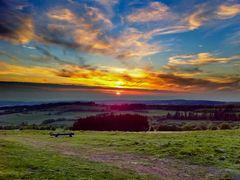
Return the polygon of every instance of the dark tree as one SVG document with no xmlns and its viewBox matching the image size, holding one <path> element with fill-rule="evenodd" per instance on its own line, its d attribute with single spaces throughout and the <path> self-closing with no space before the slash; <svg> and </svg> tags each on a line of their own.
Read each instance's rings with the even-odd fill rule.
<svg viewBox="0 0 240 180">
<path fill-rule="evenodd" d="M 72 129 L 75 130 L 89 130 L 108 131 L 147 131 L 149 127 L 148 122 L 148 118 L 145 116 L 134 114 L 136 115 L 128 114 L 122 114 L 118 115 L 110 114 L 102 114 L 104 115 L 90 116 L 92 117 L 81 118 L 76 122 L 73 125 Z"/>
</svg>

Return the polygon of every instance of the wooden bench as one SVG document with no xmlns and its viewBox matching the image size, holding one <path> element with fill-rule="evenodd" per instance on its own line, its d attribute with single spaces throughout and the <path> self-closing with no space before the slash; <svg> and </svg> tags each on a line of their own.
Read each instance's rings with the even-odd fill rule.
<svg viewBox="0 0 240 180">
<path fill-rule="evenodd" d="M 50 136 L 56 136 L 54 137 L 63 136 L 67 136 L 71 137 L 75 134 L 72 132 L 64 132 L 58 133 L 60 132 L 56 133 L 58 132 L 52 132 L 51 131 Z"/>
</svg>

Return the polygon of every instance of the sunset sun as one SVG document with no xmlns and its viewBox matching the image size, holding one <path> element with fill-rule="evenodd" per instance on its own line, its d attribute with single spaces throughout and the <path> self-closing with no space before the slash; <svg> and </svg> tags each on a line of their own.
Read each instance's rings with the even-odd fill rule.
<svg viewBox="0 0 240 180">
<path fill-rule="evenodd" d="M 116 95 L 119 96 L 121 95 L 121 92 L 120 91 L 116 91 Z"/>
</svg>

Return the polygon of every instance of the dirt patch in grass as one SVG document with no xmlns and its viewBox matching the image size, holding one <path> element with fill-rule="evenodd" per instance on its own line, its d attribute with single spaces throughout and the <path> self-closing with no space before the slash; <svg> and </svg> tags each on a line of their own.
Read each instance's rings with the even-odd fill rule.
<svg viewBox="0 0 240 180">
<path fill-rule="evenodd" d="M 234 179 L 230 172 L 226 170 L 210 167 L 206 167 L 198 165 L 189 164 L 183 161 L 170 158 L 159 158 L 152 156 L 143 155 L 127 153 L 118 153 L 102 151 L 97 151 L 93 149 L 75 147 L 65 143 L 53 143 L 46 141 L 31 138 L 27 137 L 15 138 L 14 141 L 17 141 L 21 143 L 45 150 L 56 152 L 60 154 L 68 156 L 72 156 L 93 161 L 98 162 L 109 164 L 124 169 L 128 169 L 136 172 L 140 174 L 148 174 L 156 176 L 156 179 L 166 179 L 179 180 L 186 179 L 184 180 L 201 179 Z M 239 175 L 237 176 L 234 177 L 239 177 Z M 12 140 L 14 139 L 7 139 Z"/>
</svg>

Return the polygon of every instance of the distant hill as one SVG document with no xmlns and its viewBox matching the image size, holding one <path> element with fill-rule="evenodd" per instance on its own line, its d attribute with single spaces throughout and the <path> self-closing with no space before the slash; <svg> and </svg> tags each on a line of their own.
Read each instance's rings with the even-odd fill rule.
<svg viewBox="0 0 240 180">
<path fill-rule="evenodd" d="M 236 104 L 240 104 L 240 102 L 230 102 L 220 101 L 200 100 L 190 100 L 179 99 L 175 100 L 103 100 L 95 101 L 96 104 L 114 105 L 127 104 L 136 104 L 155 105 L 217 105 Z M 49 102 L 32 102 L 12 101 L 0 101 L 0 107 L 8 107 L 19 106 L 23 106 L 27 105 L 28 106 L 44 104 L 52 104 L 50 105 L 54 106 L 54 104 L 63 103 L 73 104 L 87 102 L 85 101 L 65 101 L 55 102 L 57 101 Z"/>
<path fill-rule="evenodd" d="M 4 108 L 9 107 L 9 108 L 20 107 L 28 106 L 29 108 L 40 107 L 53 107 L 57 106 L 72 105 L 80 105 L 91 104 L 89 105 L 95 104 L 94 102 L 82 101 L 57 101 L 41 102 L 29 102 L 13 101 L 0 101 L 0 107 Z"/>
<path fill-rule="evenodd" d="M 111 104 L 138 104 L 155 105 L 219 105 L 230 104 L 234 104 L 237 102 L 230 102 L 218 101 L 200 100 L 188 100 L 178 99 L 176 100 L 129 100 L 131 101 L 125 100 L 112 100 L 100 101 L 96 101 L 96 103 Z"/>
<path fill-rule="evenodd" d="M 9 107 L 16 106 L 20 106 L 31 105 L 29 106 L 34 105 L 41 104 L 41 102 L 28 102 L 14 101 L 0 101 L 0 107 Z"/>
</svg>

